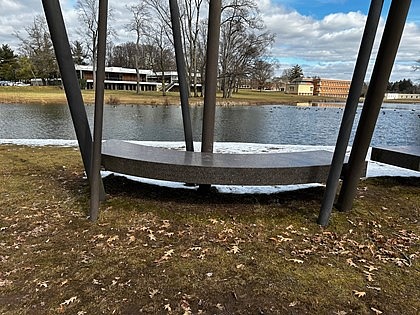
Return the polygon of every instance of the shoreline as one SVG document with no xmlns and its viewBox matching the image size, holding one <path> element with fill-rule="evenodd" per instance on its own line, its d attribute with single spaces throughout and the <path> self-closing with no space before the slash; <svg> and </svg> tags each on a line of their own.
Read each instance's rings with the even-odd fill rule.
<svg viewBox="0 0 420 315">
<path fill-rule="evenodd" d="M 344 107 L 346 100 L 342 99 L 311 96 L 290 95 L 283 92 L 246 90 L 241 90 L 231 98 L 227 99 L 222 98 L 219 92 L 216 101 L 216 106 L 251 106 L 274 105 L 303 105 L 310 106 L 314 103 L 329 105 L 333 107 L 335 103 L 339 107 Z M 25 104 L 48 105 L 67 105 L 67 100 L 63 89 L 58 87 L 0 87 L 0 103 L 7 104 Z M 159 92 L 143 92 L 137 95 L 135 91 L 125 91 L 105 90 L 105 104 L 117 106 L 120 105 L 130 105 L 177 106 L 181 105 L 178 92 L 168 92 L 165 97 Z M 95 94 L 93 90 L 82 90 L 82 94 L 85 105 L 89 106 L 94 105 Z M 392 103 L 420 105 L 420 100 L 400 99 L 402 100 L 385 100 L 382 102 L 388 104 Z M 189 106 L 203 106 L 204 102 L 204 97 L 189 97 Z"/>
</svg>

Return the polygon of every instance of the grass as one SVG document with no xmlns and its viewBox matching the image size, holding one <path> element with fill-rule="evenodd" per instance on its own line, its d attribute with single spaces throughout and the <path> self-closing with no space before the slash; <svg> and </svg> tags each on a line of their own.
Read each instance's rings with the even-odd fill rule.
<svg viewBox="0 0 420 315">
<path fill-rule="evenodd" d="M 239 195 L 219 194 L 213 191 L 203 196 L 191 191 L 156 187 L 133 182 L 117 176 L 106 177 L 105 184 L 109 199 L 102 205 L 99 222 L 93 224 L 87 220 L 88 189 L 78 151 L 74 148 L 0 145 L 0 314 L 7 314 L 322 314 L 418 314 L 420 310 L 418 295 L 420 269 L 419 258 L 419 236 L 420 178 L 379 178 L 361 182 L 353 211 L 346 213 L 334 213 L 328 229 L 315 224 L 324 188 L 320 187 L 299 191 L 267 195 Z"/>
<path fill-rule="evenodd" d="M 67 104 L 63 88 L 57 87 L 10 87 L 0 87 L 0 103 L 61 104 Z M 333 101 L 332 99 L 328 99 L 310 96 L 302 96 L 290 95 L 279 92 L 241 90 L 230 99 L 222 99 L 221 94 L 218 94 L 218 105 L 248 105 L 271 104 L 291 104 L 303 102 L 322 101 Z M 113 105 L 122 104 L 162 105 L 172 105 L 179 104 L 179 94 L 175 92 L 168 92 L 166 96 L 162 96 L 162 92 L 146 91 L 138 95 L 135 91 L 117 91 L 105 90 L 105 103 Z M 82 90 L 83 100 L 87 104 L 93 104 L 95 95 L 93 90 Z M 195 98 L 193 96 L 190 100 L 190 105 L 203 105 L 203 97 Z"/>
</svg>

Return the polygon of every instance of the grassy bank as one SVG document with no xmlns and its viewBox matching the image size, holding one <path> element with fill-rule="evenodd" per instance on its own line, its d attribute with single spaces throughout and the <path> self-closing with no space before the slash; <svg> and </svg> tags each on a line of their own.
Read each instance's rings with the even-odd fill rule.
<svg viewBox="0 0 420 315">
<path fill-rule="evenodd" d="M 66 100 L 64 90 L 59 87 L 0 87 L 0 103 L 47 104 L 67 104 Z M 310 96 L 303 96 L 289 95 L 279 92 L 241 90 L 238 94 L 236 94 L 230 99 L 222 99 L 220 93 L 218 96 L 218 105 L 248 105 L 271 104 L 290 104 L 315 101 L 333 101 L 333 99 L 328 99 Z M 167 96 L 162 96 L 162 92 L 143 92 L 138 96 L 135 91 L 113 91 L 107 90 L 105 93 L 105 102 L 109 104 L 125 104 L 158 105 L 172 105 L 179 104 L 179 94 L 174 92 L 167 93 Z M 94 104 L 94 91 L 90 90 L 83 90 L 82 93 L 85 103 L 90 104 Z M 200 105 L 204 102 L 202 97 L 189 99 L 192 105 Z"/>
<path fill-rule="evenodd" d="M 215 192 L 203 196 L 191 191 L 160 188 L 131 182 L 119 177 L 105 178 L 108 201 L 102 205 L 100 221 L 93 225 L 87 220 L 88 188 L 83 172 L 78 150 L 74 148 L 33 147 L 2 145 L 0 149 L 0 314 L 302 314 L 418 314 L 420 310 L 418 295 L 420 268 L 419 227 L 420 179 L 372 179 L 361 182 L 353 211 L 349 213 L 334 213 L 329 227 L 324 229 L 315 224 L 324 188 L 268 195 L 222 195 Z"/>
</svg>

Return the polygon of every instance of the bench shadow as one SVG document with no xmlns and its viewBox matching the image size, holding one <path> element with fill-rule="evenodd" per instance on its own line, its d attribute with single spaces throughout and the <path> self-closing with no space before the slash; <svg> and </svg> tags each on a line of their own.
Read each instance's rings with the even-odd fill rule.
<svg viewBox="0 0 420 315">
<path fill-rule="evenodd" d="M 103 179 L 106 193 L 111 196 L 125 196 L 157 201 L 175 201 L 179 203 L 200 204 L 260 204 L 264 205 L 271 204 L 286 204 L 296 200 L 321 202 L 325 187 L 321 186 L 274 193 L 247 193 L 243 194 L 219 192 L 215 187 L 211 187 L 208 191 L 202 192 L 198 190 L 198 186 L 192 189 L 187 187 L 185 188 L 175 188 L 143 183 L 131 180 L 125 177 L 111 174 Z"/>
</svg>

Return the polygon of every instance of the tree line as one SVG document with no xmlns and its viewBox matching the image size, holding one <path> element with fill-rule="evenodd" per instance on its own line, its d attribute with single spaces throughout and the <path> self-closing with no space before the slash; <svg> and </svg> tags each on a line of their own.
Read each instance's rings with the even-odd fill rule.
<svg viewBox="0 0 420 315">
<path fill-rule="evenodd" d="M 224 97 L 230 97 L 245 80 L 254 80 L 261 89 L 266 83 L 274 74 L 274 64 L 268 57 L 270 48 L 274 40 L 274 35 L 267 31 L 262 19 L 255 0 L 222 0 L 222 13 L 219 64 L 219 84 Z M 115 12 L 111 8 L 109 12 L 109 28 L 106 66 L 135 68 L 139 74 L 139 69 L 149 69 L 162 73 L 176 70 L 173 43 L 173 38 L 169 13 L 169 4 L 167 0 L 139 0 L 136 5 L 126 6 L 124 15 L 127 21 L 123 28 L 133 37 L 132 41 L 119 44 L 114 43 L 116 31 L 113 26 Z M 18 32 L 14 34 L 20 39 L 19 53 L 17 54 L 6 44 L 2 45 L 0 51 L 0 80 L 27 81 L 33 78 L 41 78 L 44 85 L 60 76 L 45 18 L 40 15 L 34 18 L 33 23 L 27 26 L 22 33 Z M 199 96 L 199 85 L 205 77 L 207 26 L 208 1 L 200 0 L 178 0 L 182 33 L 183 47 L 188 76 L 187 80 L 192 87 L 192 96 Z M 79 27 L 76 40 L 71 43 L 74 63 L 84 65 L 92 65 L 95 71 L 96 59 L 98 2 L 94 0 L 77 0 L 75 7 L 78 13 Z M 166 87 L 163 82 L 163 94 Z"/>
<path fill-rule="evenodd" d="M 420 94 L 420 84 L 414 84 L 411 79 L 404 79 L 397 81 L 393 82 L 389 82 L 387 88 L 387 92 L 399 93 L 408 94 Z"/>
</svg>

